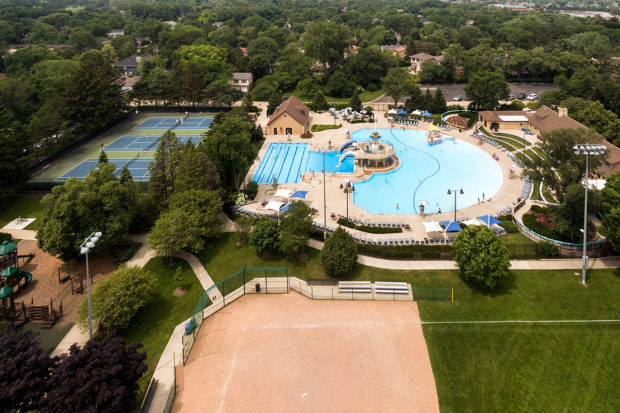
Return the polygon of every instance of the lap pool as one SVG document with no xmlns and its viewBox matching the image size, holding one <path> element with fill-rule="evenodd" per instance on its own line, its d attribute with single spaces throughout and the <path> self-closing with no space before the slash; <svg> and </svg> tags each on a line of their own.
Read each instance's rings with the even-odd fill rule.
<svg viewBox="0 0 620 413">
<path fill-rule="evenodd" d="M 496 160 L 477 147 L 461 140 L 445 140 L 441 144 L 429 146 L 426 137 L 428 132 L 417 130 L 379 129 L 382 140 L 392 145 L 402 164 L 397 170 L 385 173 L 374 173 L 370 179 L 355 183 L 354 204 L 372 213 L 379 214 L 419 214 L 418 207 L 423 200 L 429 203 L 425 208 L 426 213 L 454 211 L 454 195 L 447 195 L 448 189 L 463 189 L 464 195 L 457 194 L 457 209 L 463 208 L 478 203 L 478 199 L 488 199 L 498 193 L 503 181 L 503 174 Z M 352 133 L 352 140 L 366 142 L 371 140 L 369 136 L 374 130 L 363 129 Z"/>
</svg>

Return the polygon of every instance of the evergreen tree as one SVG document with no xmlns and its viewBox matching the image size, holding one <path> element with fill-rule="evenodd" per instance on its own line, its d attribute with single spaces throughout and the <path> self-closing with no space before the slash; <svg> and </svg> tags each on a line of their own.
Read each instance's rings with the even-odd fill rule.
<svg viewBox="0 0 620 413">
<path fill-rule="evenodd" d="M 275 91 L 270 95 L 268 102 L 267 116 L 268 115 L 270 116 L 274 112 L 278 105 L 282 102 L 282 98 L 281 94 Z"/>
<path fill-rule="evenodd" d="M 148 192 L 157 205 L 163 206 L 167 204 L 167 200 L 174 190 L 174 182 L 176 174 L 176 169 L 180 161 L 181 152 L 181 148 L 176 135 L 173 131 L 169 130 L 165 132 L 160 141 L 154 157 L 154 161 L 149 165 L 150 177 Z"/>
<path fill-rule="evenodd" d="M 428 88 L 427 88 L 424 94 L 422 99 L 422 103 L 424 110 L 430 111 L 432 112 L 433 101 L 433 97 L 432 94 Z"/>
<path fill-rule="evenodd" d="M 447 107 L 445 98 L 440 88 L 438 87 L 435 92 L 433 97 L 432 110 L 433 113 L 443 113 L 445 112 Z"/>
<path fill-rule="evenodd" d="M 359 112 L 362 108 L 362 102 L 359 95 L 359 90 L 356 88 L 354 91 L 350 101 L 349 106 L 353 108 L 354 111 L 358 111 Z"/>
<path fill-rule="evenodd" d="M 250 94 L 246 94 L 243 99 L 243 102 L 242 107 L 245 112 L 249 113 L 254 111 L 254 106 L 253 101 Z"/>
<path fill-rule="evenodd" d="M 121 170 L 119 179 L 120 179 L 121 184 L 126 184 L 131 183 L 133 182 L 133 178 L 126 165 L 125 164 Z"/>
<path fill-rule="evenodd" d="M 410 97 L 408 99 L 405 104 L 405 107 L 408 112 L 412 112 L 415 110 L 420 110 L 424 109 L 424 97 L 420 88 L 415 84 L 411 89 Z"/>
<path fill-rule="evenodd" d="M 107 163 L 108 163 L 108 159 L 107 155 L 104 150 L 101 150 L 100 154 L 98 158 L 98 164 Z"/>
<path fill-rule="evenodd" d="M 192 189 L 216 189 L 219 181 L 217 171 L 208 158 L 203 144 L 195 148 L 192 142 L 188 140 L 183 149 L 180 161 L 176 173 L 174 188 L 175 193 L 186 191 Z"/>
<path fill-rule="evenodd" d="M 315 95 L 313 100 L 310 106 L 314 111 L 319 112 L 327 110 L 329 107 L 329 105 L 324 96 L 323 92 L 319 90 Z"/>
</svg>

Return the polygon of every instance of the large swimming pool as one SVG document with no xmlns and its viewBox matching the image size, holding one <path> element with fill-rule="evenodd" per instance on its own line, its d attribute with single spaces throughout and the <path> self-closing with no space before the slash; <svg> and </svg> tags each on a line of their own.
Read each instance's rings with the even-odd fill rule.
<svg viewBox="0 0 620 413">
<path fill-rule="evenodd" d="M 280 184 L 289 183 L 300 183 L 302 174 L 306 172 L 322 172 L 323 168 L 323 153 L 309 150 L 309 144 L 305 143 L 271 143 L 262 159 L 256 172 L 253 177 L 253 181 L 262 184 L 270 184 L 274 182 L 274 177 Z M 340 151 L 331 151 L 325 153 L 325 169 L 327 173 L 351 173 L 354 169 L 353 158 L 349 157 L 344 160 L 341 165 L 338 165 L 340 155 Z"/>
<path fill-rule="evenodd" d="M 463 189 L 464 195 L 457 194 L 457 210 L 469 206 L 495 195 L 501 187 L 503 180 L 503 175 L 497 161 L 477 147 L 461 140 L 446 140 L 441 144 L 428 146 L 426 138 L 428 132 L 416 130 L 379 129 L 382 140 L 393 145 L 402 165 L 392 172 L 373 174 L 371 178 L 362 182 L 356 182 L 353 203 L 373 214 L 419 214 L 418 207 L 423 200 L 429 203 L 425 208 L 426 213 L 454 211 L 454 194 L 447 195 L 448 189 Z M 352 140 L 365 142 L 370 140 L 371 129 L 363 129 L 352 133 Z"/>
</svg>

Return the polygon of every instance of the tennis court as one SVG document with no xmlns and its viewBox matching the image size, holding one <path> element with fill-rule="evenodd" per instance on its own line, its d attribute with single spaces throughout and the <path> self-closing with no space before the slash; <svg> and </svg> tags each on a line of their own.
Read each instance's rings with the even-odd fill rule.
<svg viewBox="0 0 620 413">
<path fill-rule="evenodd" d="M 131 159 L 108 159 L 108 163 L 114 164 L 116 167 L 114 174 L 118 177 L 123 166 L 127 165 L 129 171 L 134 179 L 145 178 L 150 178 L 150 173 L 147 167 L 153 159 L 138 158 L 138 159 L 133 158 Z M 98 164 L 98 159 L 87 159 L 67 172 L 60 176 L 57 180 L 63 181 L 73 177 L 80 179 L 84 179 L 92 169 L 96 168 Z"/>
<path fill-rule="evenodd" d="M 123 135 L 104 148 L 107 150 L 112 151 L 121 151 L 150 150 L 155 150 L 157 147 L 161 139 L 161 135 Z M 201 135 L 176 135 L 181 145 L 185 145 L 188 140 L 191 140 L 194 145 L 198 145 L 201 140 Z"/>
<path fill-rule="evenodd" d="M 153 117 L 146 120 L 136 127 L 134 128 L 139 130 L 152 129 L 158 129 L 162 130 L 173 129 L 208 129 L 213 121 L 213 117 L 194 117 L 184 118 L 182 115 L 177 118 L 165 117 Z"/>
</svg>

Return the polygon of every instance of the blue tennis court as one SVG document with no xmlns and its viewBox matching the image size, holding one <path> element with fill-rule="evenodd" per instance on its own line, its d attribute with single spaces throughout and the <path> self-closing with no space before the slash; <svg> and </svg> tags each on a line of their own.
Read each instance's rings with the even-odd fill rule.
<svg viewBox="0 0 620 413">
<path fill-rule="evenodd" d="M 149 164 L 154 160 L 152 159 L 137 158 L 139 159 L 109 159 L 108 162 L 115 165 L 116 169 L 114 175 L 118 177 L 120 174 L 122 167 L 127 164 L 127 166 L 133 178 L 137 179 L 140 178 L 150 178 L 150 173 L 148 169 Z M 84 179 L 92 169 L 96 168 L 98 164 L 98 159 L 87 159 L 75 167 L 58 178 L 56 179 L 63 181 L 73 177 L 80 179 Z"/>
<path fill-rule="evenodd" d="M 155 117 L 147 119 L 134 129 L 209 129 L 213 119 L 212 117 L 192 117 L 186 118 L 182 115 L 178 115 L 180 116 L 175 118 L 163 117 Z"/>
<path fill-rule="evenodd" d="M 105 150 L 114 151 L 121 151 L 144 150 L 144 149 L 151 150 L 155 150 L 157 147 L 161 139 L 161 135 L 125 135 L 120 137 L 104 148 Z M 201 141 L 201 135 L 176 135 L 182 146 L 190 139 L 195 146 Z"/>
</svg>

